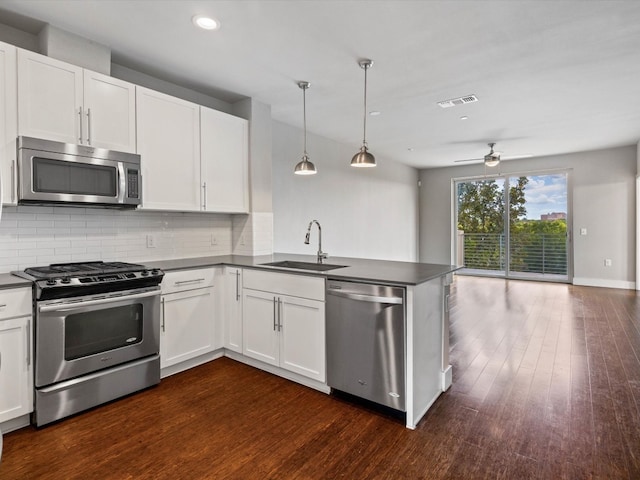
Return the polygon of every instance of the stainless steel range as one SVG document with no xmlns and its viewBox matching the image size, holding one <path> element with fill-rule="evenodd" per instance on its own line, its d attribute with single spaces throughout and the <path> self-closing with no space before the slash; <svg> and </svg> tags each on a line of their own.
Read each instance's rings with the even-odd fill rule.
<svg viewBox="0 0 640 480">
<path fill-rule="evenodd" d="M 160 318 L 160 286 L 164 273 L 157 269 L 148 269 L 142 265 L 114 262 L 86 262 L 54 265 L 30 268 L 13 274 L 34 281 L 35 347 L 35 408 L 32 422 L 40 426 L 156 384 L 160 382 L 159 340 Z"/>
</svg>

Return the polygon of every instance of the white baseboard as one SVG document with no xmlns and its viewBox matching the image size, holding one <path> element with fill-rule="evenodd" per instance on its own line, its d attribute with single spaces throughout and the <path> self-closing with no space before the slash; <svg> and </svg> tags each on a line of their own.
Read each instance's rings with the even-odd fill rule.
<svg viewBox="0 0 640 480">
<path fill-rule="evenodd" d="M 582 286 L 586 286 L 608 288 L 636 290 L 636 282 L 592 278 L 578 277 L 573 277 L 573 285 Z"/>
<path fill-rule="evenodd" d="M 26 414 L 16 418 L 0 423 L 0 431 L 3 433 L 7 433 L 30 425 L 30 414 Z"/>
<path fill-rule="evenodd" d="M 181 363 L 162 368 L 161 371 L 161 378 L 165 378 L 171 375 L 182 372 L 195 367 L 224 356 L 224 349 L 220 348 L 212 352 L 210 352 L 188 360 Z"/>
<path fill-rule="evenodd" d="M 453 366 L 449 365 L 448 366 L 442 373 L 442 390 L 443 392 L 449 389 L 452 384 L 452 367 Z"/>
<path fill-rule="evenodd" d="M 319 391 L 323 393 L 330 393 L 331 389 L 326 384 L 280 368 L 264 363 L 260 361 L 243 355 L 226 349 L 225 356 L 232 359 L 267 372 Z"/>
</svg>

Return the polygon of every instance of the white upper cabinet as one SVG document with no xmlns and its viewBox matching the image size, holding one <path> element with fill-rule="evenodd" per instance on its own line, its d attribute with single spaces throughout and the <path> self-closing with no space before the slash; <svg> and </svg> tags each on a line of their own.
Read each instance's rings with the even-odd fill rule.
<svg viewBox="0 0 640 480">
<path fill-rule="evenodd" d="M 248 121 L 234 116 L 205 107 L 201 107 L 201 163 L 203 195 L 203 207 L 205 211 L 210 211 L 232 213 L 246 213 L 249 209 L 248 182 Z"/>
<path fill-rule="evenodd" d="M 137 87 L 136 99 L 138 152 L 141 156 L 143 176 L 143 209 L 162 210 L 201 211 L 199 105 L 141 87 Z"/>
<path fill-rule="evenodd" d="M 75 144 L 82 143 L 81 137 L 82 81 L 82 68 L 25 50 L 18 50 L 18 129 L 20 135 L 46 139 Z"/>
<path fill-rule="evenodd" d="M 16 47 L 0 42 L 0 103 L 3 107 L 0 107 L 0 176 L 2 183 L 2 204 L 15 204 L 16 200 L 16 138 L 17 134 L 16 69 Z"/>
<path fill-rule="evenodd" d="M 135 86 L 126 82 L 95 72 L 84 70 L 84 104 L 86 120 L 86 143 L 93 146 L 132 153 L 136 153 L 135 94 Z"/>
<path fill-rule="evenodd" d="M 29 51 L 18 49 L 18 135 L 34 137 L 69 143 L 87 145 L 132 153 L 136 151 L 135 120 L 135 86 L 126 82 Z"/>
</svg>

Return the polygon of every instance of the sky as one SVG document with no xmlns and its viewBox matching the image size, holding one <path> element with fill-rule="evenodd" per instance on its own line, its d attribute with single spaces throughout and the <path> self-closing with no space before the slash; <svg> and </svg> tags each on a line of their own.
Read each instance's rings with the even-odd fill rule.
<svg viewBox="0 0 640 480">
<path fill-rule="evenodd" d="M 527 219 L 534 219 L 539 220 L 542 214 L 557 212 L 563 212 L 567 213 L 567 174 L 547 174 L 549 175 L 528 176 L 529 181 L 525 188 L 525 194 L 527 214 Z"/>
</svg>

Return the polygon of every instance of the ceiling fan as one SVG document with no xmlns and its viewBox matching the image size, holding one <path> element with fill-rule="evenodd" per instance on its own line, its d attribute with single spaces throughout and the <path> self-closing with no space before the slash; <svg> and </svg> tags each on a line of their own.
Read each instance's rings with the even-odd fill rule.
<svg viewBox="0 0 640 480">
<path fill-rule="evenodd" d="M 483 161 L 486 167 L 493 167 L 498 165 L 501 160 L 510 160 L 514 159 L 527 158 L 533 156 L 529 154 L 502 157 L 500 152 L 494 151 L 495 142 L 490 142 L 492 143 L 488 143 L 490 150 L 484 157 L 480 158 L 476 158 L 459 160 L 455 160 L 454 163 L 474 162 L 478 162 Z"/>
</svg>

